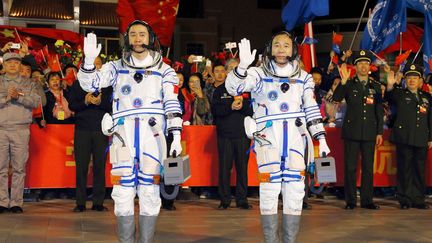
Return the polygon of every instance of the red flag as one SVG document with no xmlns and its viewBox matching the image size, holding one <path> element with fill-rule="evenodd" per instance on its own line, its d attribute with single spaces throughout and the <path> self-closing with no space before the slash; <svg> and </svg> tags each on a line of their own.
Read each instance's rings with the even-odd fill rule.
<svg viewBox="0 0 432 243">
<path fill-rule="evenodd" d="M 341 46 L 343 38 L 343 35 L 335 33 L 334 31 L 333 34 L 333 41 L 332 39 L 333 44 L 335 44 L 339 46 Z"/>
<path fill-rule="evenodd" d="M 429 65 L 429 70 L 432 70 L 432 59 L 429 59 L 429 63 L 428 61 Z"/>
<path fill-rule="evenodd" d="M 309 45 L 304 43 L 300 46 L 299 51 L 304 67 L 303 69 L 307 72 L 310 72 L 311 68 L 316 66 L 316 62 L 317 58 L 316 57 L 314 44 Z M 305 24 L 304 34 L 304 38 L 313 38 L 313 36 L 312 23 L 310 22 L 307 24 Z"/>
<path fill-rule="evenodd" d="M 76 79 L 77 81 L 77 78 L 75 72 L 76 71 L 71 71 L 73 72 L 70 72 L 63 78 L 64 82 L 65 80 L 68 86 L 72 86 L 73 83 Z"/>
<path fill-rule="evenodd" d="M 0 25 L 0 45 L 4 46 L 8 42 L 12 41 L 13 42 L 18 43 L 20 39 L 27 42 L 30 48 L 37 50 L 42 49 L 44 45 L 52 43 L 60 39 L 75 45 L 81 44 L 83 41 L 83 36 L 77 33 L 71 31 L 55 29 L 47 28 L 25 28 L 12 26 L 8 26 Z"/>
<path fill-rule="evenodd" d="M 332 63 L 336 64 L 336 66 L 339 62 L 339 58 L 338 55 L 335 54 L 332 58 Z"/>
<path fill-rule="evenodd" d="M 398 66 L 402 64 L 409 56 L 412 51 L 413 50 L 409 50 L 407 51 L 406 51 L 400 55 L 397 56 L 395 62 L 395 66 Z"/>
<path fill-rule="evenodd" d="M 404 51 L 411 50 L 417 52 L 419 49 L 421 45 L 421 41 L 423 36 L 423 29 L 415 25 L 411 24 L 407 24 L 407 27 L 406 32 L 402 32 L 402 50 L 406 50 Z M 395 52 L 400 50 L 400 40 L 398 37 L 397 40 L 391 45 L 382 51 L 377 55 L 382 56 L 385 54 Z"/>
<path fill-rule="evenodd" d="M 121 33 L 125 33 L 129 23 L 136 19 L 142 20 L 148 23 L 156 33 L 162 45 L 166 46 L 170 46 L 172 36 L 179 5 L 179 0 L 119 0 L 116 12 L 120 20 L 120 29 Z"/>
</svg>

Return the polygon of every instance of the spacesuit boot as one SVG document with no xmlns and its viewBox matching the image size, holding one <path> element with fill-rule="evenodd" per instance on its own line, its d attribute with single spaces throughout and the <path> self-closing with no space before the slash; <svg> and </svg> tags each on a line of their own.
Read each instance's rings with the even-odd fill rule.
<svg viewBox="0 0 432 243">
<path fill-rule="evenodd" d="M 152 243 L 155 231 L 157 216 L 144 216 L 140 215 L 139 218 L 139 233 L 140 231 L 139 239 L 138 243 Z"/>
<path fill-rule="evenodd" d="M 261 215 L 261 221 L 264 237 L 264 242 L 267 243 L 279 243 L 278 228 L 278 216 L 279 215 L 276 214 L 272 215 Z"/>
<path fill-rule="evenodd" d="M 117 216 L 118 228 L 118 233 L 119 239 L 121 243 L 134 243 L 135 241 L 135 228 L 134 215 L 129 215 L 131 216 Z"/>
<path fill-rule="evenodd" d="M 295 215 L 283 214 L 282 223 L 282 239 L 283 243 L 295 243 L 296 241 L 297 235 L 299 231 L 300 225 L 300 215 Z"/>
</svg>

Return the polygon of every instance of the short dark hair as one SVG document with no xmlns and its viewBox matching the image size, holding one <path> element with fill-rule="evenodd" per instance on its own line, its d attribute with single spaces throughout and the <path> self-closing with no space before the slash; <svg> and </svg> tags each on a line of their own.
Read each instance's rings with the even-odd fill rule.
<svg viewBox="0 0 432 243">
<path fill-rule="evenodd" d="M 66 74 L 66 70 L 69 68 L 74 68 L 77 72 L 78 70 L 78 68 L 74 65 L 70 63 L 68 64 L 64 67 L 62 71 L 63 71 L 64 74 Z"/>
<path fill-rule="evenodd" d="M 215 67 L 221 66 L 224 67 L 225 70 L 225 66 L 222 62 L 216 61 L 218 62 L 215 62 L 212 68 L 212 71 L 214 71 Z"/>
<path fill-rule="evenodd" d="M 50 72 L 49 74 L 48 72 L 47 79 L 46 79 L 49 83 L 50 78 L 52 78 L 54 76 L 58 76 L 61 80 L 62 76 L 60 72 Z"/>
<path fill-rule="evenodd" d="M 21 65 L 30 67 L 31 69 L 32 67 L 32 66 L 29 62 L 22 60 L 21 63 Z"/>
</svg>

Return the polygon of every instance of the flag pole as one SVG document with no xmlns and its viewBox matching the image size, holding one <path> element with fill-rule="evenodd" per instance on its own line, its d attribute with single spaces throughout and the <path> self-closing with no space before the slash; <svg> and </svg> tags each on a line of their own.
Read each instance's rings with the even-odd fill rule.
<svg viewBox="0 0 432 243">
<path fill-rule="evenodd" d="M 167 50 L 166 58 L 168 58 L 170 51 L 170 47 L 168 47 Z"/>
<path fill-rule="evenodd" d="M 422 48 L 424 43 L 422 41 L 422 43 L 417 52 L 411 63 L 412 65 L 414 63 L 420 52 Z"/>
<path fill-rule="evenodd" d="M 316 67 L 315 52 L 315 46 L 313 42 L 312 43 L 310 46 L 311 54 L 312 67 Z M 308 31 L 308 35 L 310 36 L 307 36 L 313 40 L 313 34 L 312 21 L 311 21 L 307 23 Z"/>
<path fill-rule="evenodd" d="M 349 47 L 349 50 L 351 50 L 357 35 L 362 19 L 367 6 L 368 0 L 366 0 L 363 8 L 362 13 L 361 15 L 355 31 L 353 38 Z"/>
<path fill-rule="evenodd" d="M 17 35 L 20 42 L 22 42 L 22 40 L 17 30 L 17 28 L 14 28 L 15 31 Z"/>
<path fill-rule="evenodd" d="M 386 61 L 380 57 L 375 53 L 373 51 L 369 50 L 373 55 L 381 61 L 381 62 L 386 63 Z"/>
<path fill-rule="evenodd" d="M 403 46 L 402 39 L 402 32 L 400 32 L 399 35 L 400 39 L 399 37 L 400 46 L 399 55 L 403 54 L 402 53 L 402 46 L 403 48 L 402 44 Z"/>
</svg>

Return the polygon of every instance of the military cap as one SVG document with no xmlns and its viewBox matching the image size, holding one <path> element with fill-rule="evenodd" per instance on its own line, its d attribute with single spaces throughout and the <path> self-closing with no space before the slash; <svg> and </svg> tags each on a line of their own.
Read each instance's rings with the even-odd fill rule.
<svg viewBox="0 0 432 243">
<path fill-rule="evenodd" d="M 423 75 L 423 68 L 420 66 L 416 64 L 411 64 L 406 66 L 404 72 L 404 76 L 417 76 L 422 77 Z"/>
<path fill-rule="evenodd" d="M 6 61 L 14 59 L 17 60 L 21 61 L 22 60 L 21 56 L 17 53 L 12 52 L 8 52 L 4 54 L 3 57 L 3 62 L 7 62 Z"/>
<path fill-rule="evenodd" d="M 359 51 L 354 53 L 353 56 L 353 63 L 355 66 L 357 62 L 362 61 L 366 61 L 370 63 L 371 63 L 372 59 L 372 57 L 371 53 L 367 50 L 361 50 Z"/>
</svg>

